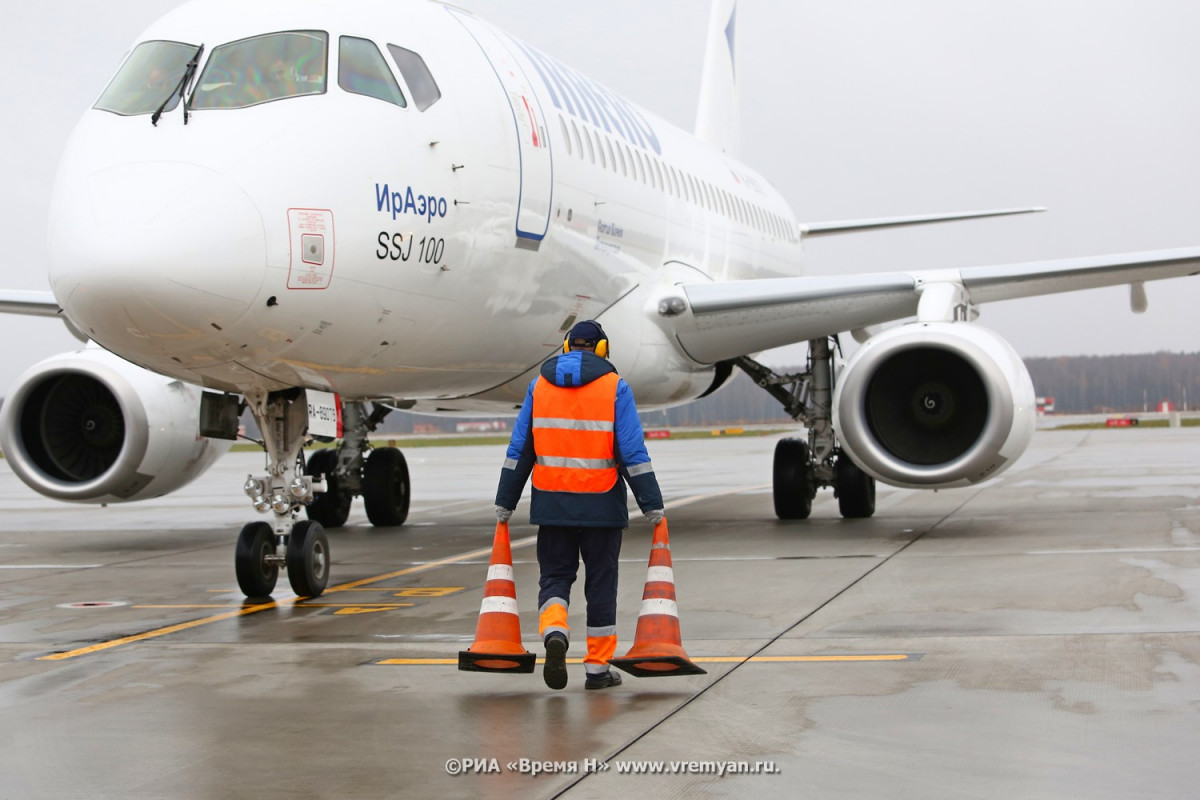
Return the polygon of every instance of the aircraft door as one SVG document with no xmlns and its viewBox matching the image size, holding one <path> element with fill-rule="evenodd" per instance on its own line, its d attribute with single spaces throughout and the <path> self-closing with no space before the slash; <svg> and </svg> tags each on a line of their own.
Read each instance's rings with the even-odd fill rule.
<svg viewBox="0 0 1200 800">
<path fill-rule="evenodd" d="M 473 37 L 492 66 L 507 98 L 517 135 L 519 165 L 519 189 L 516 225 L 516 235 L 522 239 L 540 241 L 548 231 L 553 187 L 551 150 L 545 117 L 521 61 L 514 55 L 509 43 L 490 27 L 473 17 L 458 13 L 454 14 Z"/>
</svg>

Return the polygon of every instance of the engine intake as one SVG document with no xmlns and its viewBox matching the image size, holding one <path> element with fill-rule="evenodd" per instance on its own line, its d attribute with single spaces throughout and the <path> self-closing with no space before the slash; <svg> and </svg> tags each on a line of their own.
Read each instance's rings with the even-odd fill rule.
<svg viewBox="0 0 1200 800">
<path fill-rule="evenodd" d="M 1010 345 L 993 332 L 970 323 L 916 323 L 889 330 L 871 338 L 853 355 L 839 377 L 834 398 L 835 426 L 850 457 L 873 477 L 893 485 L 915 488 L 932 488 L 968 485 L 992 477 L 1007 467 L 1026 449 L 1036 421 L 1033 385 L 1022 362 Z"/>
<path fill-rule="evenodd" d="M 229 447 L 228 443 L 201 437 L 198 432 L 201 389 L 142 369 L 96 347 L 56 356 L 39 363 L 22 375 L 0 409 L 0 446 L 16 476 L 39 493 L 59 500 L 96 503 L 120 502 L 160 496 L 181 487 L 203 473 Z"/>
<path fill-rule="evenodd" d="M 19 413 L 19 428 L 30 459 L 43 472 L 60 481 L 85 482 L 100 477 L 116 463 L 124 444 L 126 427 L 120 404 L 108 387 L 93 377 L 70 373 L 52 376 L 33 386 Z"/>
</svg>

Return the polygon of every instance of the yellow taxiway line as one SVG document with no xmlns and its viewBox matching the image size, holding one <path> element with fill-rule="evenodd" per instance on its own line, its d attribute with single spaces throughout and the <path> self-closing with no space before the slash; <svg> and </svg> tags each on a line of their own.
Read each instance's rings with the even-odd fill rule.
<svg viewBox="0 0 1200 800">
<path fill-rule="evenodd" d="M 38 657 L 38 661 L 61 661 L 79 657 L 134 643 L 150 640 L 214 623 L 246 616 L 271 609 L 291 607 L 308 598 L 297 597 L 268 603 L 250 604 L 224 613 L 164 627 L 71 650 Z M 324 595 L 340 592 L 361 591 L 363 587 L 403 576 L 410 575 L 481 557 L 490 557 L 493 548 L 488 547 L 420 565 L 359 580 L 326 589 Z M 763 487 L 741 487 L 731 490 L 687 497 L 668 502 L 665 507 L 670 510 L 708 499 L 744 492 Z M 536 535 L 511 542 L 510 549 L 515 550 L 536 543 Z M 219 608 L 228 606 L 203 605 L 165 606 L 136 606 L 142 608 Z M 370 604 L 356 603 L 354 607 L 365 607 Z"/>
<path fill-rule="evenodd" d="M 307 598 L 296 597 L 268 603 L 248 605 L 233 611 L 164 627 L 71 650 L 38 657 L 37 661 L 61 661 L 95 653 L 126 645 L 158 638 L 203 626 L 268 610 L 293 606 Z M 490 557 L 492 550 L 490 546 L 454 556 L 392 572 L 343 584 L 326 589 L 324 595 L 354 590 L 375 583 L 431 570 L 441 567 L 485 556 Z M 536 542 L 536 536 L 530 536 L 511 542 L 511 550 L 526 547 Z M 367 604 L 356 603 L 346 605 L 363 606 Z"/>
<path fill-rule="evenodd" d="M 914 654 L 869 654 L 865 655 L 788 656 L 726 656 L 694 657 L 689 659 L 694 663 L 801 663 L 824 662 L 892 662 L 916 660 Z M 459 660 L 448 658 L 389 658 L 370 662 L 376 665 L 389 666 L 435 666 L 457 665 Z M 566 659 L 568 664 L 583 664 L 583 659 Z M 539 658 L 536 663 L 544 663 L 544 659 Z"/>
</svg>

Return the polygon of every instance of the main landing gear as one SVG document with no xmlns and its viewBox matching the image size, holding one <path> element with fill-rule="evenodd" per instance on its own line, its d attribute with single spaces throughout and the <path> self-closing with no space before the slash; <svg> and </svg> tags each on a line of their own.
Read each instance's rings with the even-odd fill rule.
<svg viewBox="0 0 1200 800">
<path fill-rule="evenodd" d="M 249 522 L 241 531 L 236 548 L 235 565 L 239 588 L 250 598 L 268 597 L 275 589 L 280 567 L 286 567 L 293 592 L 302 597 L 321 596 L 328 584 L 331 561 L 326 528 L 340 527 L 347 520 L 353 496 L 362 494 L 370 521 L 377 526 L 401 525 L 408 514 L 410 483 L 403 454 L 395 448 L 378 448 L 367 455 L 368 435 L 390 410 L 378 405 L 368 417 L 362 403 L 343 404 L 345 435 L 339 448 L 318 450 L 305 466 L 302 451 L 308 428 L 308 410 L 304 390 L 294 389 L 280 392 L 248 394 L 246 399 L 260 428 L 268 462 L 266 476 L 248 476 L 243 488 L 256 510 L 273 515 L 270 521 Z M 308 520 L 296 520 L 301 506 L 306 507 Z"/>
<path fill-rule="evenodd" d="M 399 526 L 405 522 L 409 511 L 410 483 L 406 460 L 399 449 L 388 447 L 371 449 L 368 455 L 368 434 L 376 429 L 391 409 L 376 405 L 368 415 L 363 403 L 348 402 L 343 404 L 343 438 L 339 447 L 313 451 L 305 468 L 305 474 L 315 479 L 324 478 L 324 488 L 307 507 L 307 517 L 327 528 L 341 527 L 347 520 L 353 498 L 361 495 L 369 521 L 377 527 Z"/>
<path fill-rule="evenodd" d="M 777 444 L 774 456 L 773 477 L 774 512 L 781 519 L 807 519 L 811 513 L 813 500 L 819 487 L 833 487 L 841 515 L 846 518 L 870 518 L 875 512 L 875 480 L 860 469 L 838 445 L 832 418 L 832 398 L 834 381 L 833 348 L 837 346 L 837 339 L 824 338 L 809 341 L 809 362 L 805 373 L 781 375 L 745 356 L 733 361 L 759 385 L 780 401 L 789 415 L 809 428 L 807 441 L 797 438 L 782 439 Z"/>
</svg>

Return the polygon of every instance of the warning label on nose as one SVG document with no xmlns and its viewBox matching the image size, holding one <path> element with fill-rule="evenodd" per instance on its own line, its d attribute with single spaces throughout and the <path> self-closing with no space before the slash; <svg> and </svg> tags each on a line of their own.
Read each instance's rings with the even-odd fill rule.
<svg viewBox="0 0 1200 800">
<path fill-rule="evenodd" d="M 288 211 L 290 242 L 290 262 L 287 289 L 324 289 L 329 286 L 334 266 L 334 223 L 332 211 L 321 209 L 301 209 L 293 208 Z"/>
</svg>

